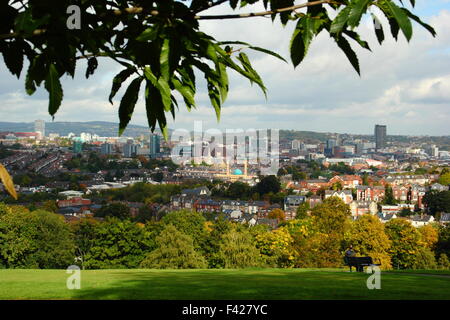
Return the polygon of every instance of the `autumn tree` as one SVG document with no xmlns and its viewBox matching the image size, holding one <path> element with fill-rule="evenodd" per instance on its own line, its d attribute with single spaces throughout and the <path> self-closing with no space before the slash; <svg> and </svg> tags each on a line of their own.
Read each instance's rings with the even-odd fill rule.
<svg viewBox="0 0 450 320">
<path fill-rule="evenodd" d="M 421 236 L 421 243 L 426 247 L 434 251 L 436 247 L 436 245 L 439 239 L 439 232 L 437 228 L 437 227 L 428 224 L 421 227 L 417 229 L 419 232 Z"/>
<path fill-rule="evenodd" d="M 353 222 L 352 223 L 350 228 L 346 235 L 345 239 L 348 244 L 353 246 L 353 248 L 358 256 L 368 256 L 372 257 L 375 263 L 381 263 L 381 268 L 386 269 L 391 269 L 391 258 L 389 253 L 391 246 L 391 242 L 387 235 L 385 234 L 384 225 L 379 219 L 371 215 L 363 215 Z"/>
<path fill-rule="evenodd" d="M 279 267 L 284 268 L 289 267 L 293 267 L 296 256 L 295 250 L 293 246 L 294 239 L 287 228 L 282 227 L 275 230 L 265 232 L 261 233 L 256 236 L 256 245 L 265 259 L 268 265 L 274 267 Z"/>
<path fill-rule="evenodd" d="M 342 264 L 342 247 L 344 244 L 344 236 L 350 225 L 350 216 L 351 214 L 349 206 L 344 203 L 339 197 L 331 197 L 326 199 L 320 204 L 314 207 L 311 211 L 311 215 L 313 218 L 313 222 L 317 231 L 312 238 L 312 243 L 316 248 L 317 259 L 322 264 L 319 266 L 327 267 L 338 266 Z"/>
<path fill-rule="evenodd" d="M 276 208 L 269 212 L 268 217 L 270 219 L 277 219 L 278 222 L 284 221 L 286 219 L 285 212 L 283 210 Z"/>
<path fill-rule="evenodd" d="M 391 241 L 392 245 L 390 250 L 392 262 L 392 266 L 397 269 L 406 269 L 413 268 L 415 263 L 416 257 L 419 252 L 419 248 L 421 247 L 421 237 L 419 232 L 408 221 L 401 219 L 392 219 L 386 223 L 385 228 L 386 233 Z"/>
</svg>

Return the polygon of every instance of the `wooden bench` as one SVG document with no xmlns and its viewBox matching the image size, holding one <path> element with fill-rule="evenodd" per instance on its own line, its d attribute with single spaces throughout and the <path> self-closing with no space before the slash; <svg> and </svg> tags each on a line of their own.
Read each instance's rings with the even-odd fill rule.
<svg viewBox="0 0 450 320">
<path fill-rule="evenodd" d="M 374 264 L 372 258 L 370 257 L 347 257 L 347 255 L 344 259 L 345 264 L 349 266 L 351 272 L 353 266 L 355 267 L 357 272 L 362 272 L 365 270 L 362 268 L 369 266 L 379 266 L 382 264 Z"/>
</svg>

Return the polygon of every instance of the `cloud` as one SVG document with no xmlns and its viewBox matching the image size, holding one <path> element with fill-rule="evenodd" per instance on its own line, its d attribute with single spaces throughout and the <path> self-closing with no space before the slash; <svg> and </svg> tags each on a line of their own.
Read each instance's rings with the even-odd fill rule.
<svg viewBox="0 0 450 320">
<path fill-rule="evenodd" d="M 175 121 L 169 120 L 170 127 L 193 129 L 193 120 L 202 120 L 205 127 L 234 128 L 273 128 L 323 131 L 327 132 L 372 133 L 374 123 L 386 123 L 391 134 L 438 135 L 450 134 L 448 127 L 450 116 L 448 109 L 450 101 L 450 9 L 449 1 L 419 1 L 417 14 L 426 16 L 428 22 L 436 28 L 439 37 L 434 38 L 418 25 L 414 24 L 414 36 L 409 44 L 401 34 L 397 43 L 388 35 L 389 27 L 385 25 L 386 40 L 382 46 L 378 45 L 369 20 L 365 21 L 360 28 L 364 38 L 370 42 L 373 53 L 351 44 L 358 55 L 362 72 L 360 78 L 343 54 L 326 34 L 321 34 L 314 41 L 304 62 L 294 70 L 292 65 L 263 54 L 246 50 L 269 90 L 267 100 L 256 85 L 251 86 L 249 82 L 233 72 L 230 73 L 230 88 L 229 97 L 222 110 L 221 121 L 217 123 L 214 109 L 210 106 L 202 77 L 198 77 L 198 108 L 188 113 L 181 102 Z M 102 59 L 97 73 L 87 81 L 84 77 L 85 64 L 77 68 L 79 75 L 74 79 L 64 80 L 64 103 L 56 117 L 56 121 L 85 121 L 94 120 L 117 121 L 118 102 L 123 91 L 117 95 L 114 107 L 107 102 L 112 78 L 122 67 Z M 288 59 L 290 38 L 294 27 L 293 23 L 283 28 L 279 22 L 264 18 L 249 18 L 245 19 L 201 22 L 201 29 L 219 40 L 240 40 L 275 51 Z M 46 113 L 47 105 L 47 93 L 43 90 L 31 97 L 25 96 L 22 79 L 17 81 L 5 70 L 0 70 L 0 121 L 31 121 L 38 118 L 51 119 Z M 132 123 L 147 125 L 144 105 L 141 99 L 135 110 Z M 220 14 L 233 12 L 226 5 L 209 10 L 204 14 Z M 246 12 L 263 10 L 260 5 L 242 9 Z M 425 9 L 433 6 L 433 10 Z"/>
</svg>

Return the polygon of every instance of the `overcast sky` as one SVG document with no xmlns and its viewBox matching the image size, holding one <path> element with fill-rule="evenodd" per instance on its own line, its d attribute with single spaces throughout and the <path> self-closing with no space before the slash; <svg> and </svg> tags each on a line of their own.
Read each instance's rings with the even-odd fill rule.
<svg viewBox="0 0 450 320">
<path fill-rule="evenodd" d="M 430 135 L 450 135 L 450 0 L 418 0 L 414 12 L 436 28 L 438 35 L 435 39 L 418 25 L 414 23 L 414 35 L 409 45 L 401 33 L 397 43 L 391 38 L 386 25 L 387 40 L 380 46 L 376 41 L 370 21 L 364 21 L 360 29 L 371 45 L 372 52 L 361 50 L 352 44 L 360 59 L 361 78 L 353 69 L 344 55 L 324 32 L 315 39 L 305 61 L 295 71 L 293 66 L 270 56 L 248 52 L 252 58 L 255 69 L 260 73 L 268 89 L 267 101 L 259 89 L 235 74 L 230 75 L 230 90 L 229 97 L 222 110 L 221 122 L 217 123 L 214 110 L 210 105 L 205 92 L 202 78 L 198 76 L 198 108 L 188 113 L 181 103 L 175 122 L 170 121 L 170 127 L 193 130 L 193 120 L 203 120 L 203 128 L 273 128 L 348 133 L 372 134 L 374 124 L 387 124 L 389 134 Z M 85 65 L 79 65 L 76 79 L 67 78 L 63 83 L 64 93 L 63 104 L 54 121 L 118 121 L 117 111 L 122 90 L 112 107 L 107 100 L 113 77 L 122 67 L 103 59 L 95 75 L 88 80 L 84 79 Z M 240 40 L 273 50 L 288 58 L 288 47 L 294 24 L 289 25 L 284 30 L 277 19 L 274 24 L 269 18 L 251 18 L 237 20 L 201 21 L 201 29 L 220 40 Z M 23 76 L 19 81 L 6 71 L 3 62 L 0 62 L 0 121 L 27 122 L 37 119 L 52 120 L 47 111 L 47 94 L 42 87 L 30 98 L 24 91 Z M 131 123 L 147 125 L 143 102 L 139 101 Z M 231 12 L 225 4 L 204 13 L 218 14 Z M 260 11 L 262 7 L 249 7 L 241 12 Z"/>
</svg>

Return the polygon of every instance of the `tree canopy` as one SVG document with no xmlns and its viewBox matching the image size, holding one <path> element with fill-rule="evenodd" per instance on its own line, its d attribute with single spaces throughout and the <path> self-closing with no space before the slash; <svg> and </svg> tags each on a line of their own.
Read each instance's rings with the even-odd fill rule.
<svg viewBox="0 0 450 320">
<path fill-rule="evenodd" d="M 196 106 L 196 75 L 201 74 L 205 79 L 210 100 L 218 119 L 229 90 L 228 71 L 232 70 L 259 86 L 265 95 L 266 89 L 261 78 L 252 66 L 248 52 L 255 50 L 286 60 L 277 53 L 240 41 L 219 41 L 201 30 L 199 21 L 216 19 L 225 23 L 237 19 L 268 17 L 285 25 L 292 23 L 296 25 L 290 43 L 290 59 L 295 68 L 305 57 L 312 41 L 319 33 L 326 32 L 345 54 L 356 71 L 360 73 L 358 58 L 349 42 L 370 50 L 369 44 L 362 39 L 356 28 L 366 16 L 370 16 L 375 26 L 374 31 L 379 43 L 383 42 L 386 36 L 381 19 L 387 18 L 392 36 L 397 40 L 401 31 L 408 41 L 413 37 L 412 21 L 417 22 L 435 36 L 434 29 L 422 21 L 408 9 L 406 1 L 382 0 L 219 0 L 108 0 L 58 0 L 9 0 L 0 2 L 0 49 L 4 62 L 10 73 L 19 78 L 26 64 L 25 90 L 31 96 L 41 84 L 49 93 L 48 113 L 54 117 L 61 105 L 64 93 L 60 80 L 64 75 L 74 77 L 80 60 L 87 59 L 86 78 L 93 75 L 102 59 L 112 59 L 124 67 L 114 78 L 109 99 L 111 103 L 125 81 L 131 80 L 121 99 L 118 112 L 120 121 L 119 134 L 124 131 L 131 118 L 141 91 L 145 102 L 149 127 L 154 131 L 158 123 L 163 133 L 167 135 L 166 113 L 170 113 L 174 118 L 180 96 L 189 110 Z M 212 15 L 205 11 L 215 6 L 226 5 L 234 9 L 242 8 L 255 3 L 262 3 L 266 11 L 218 15 Z M 409 0 L 413 8 L 416 0 Z M 376 9 L 378 16 L 371 9 Z"/>
</svg>

